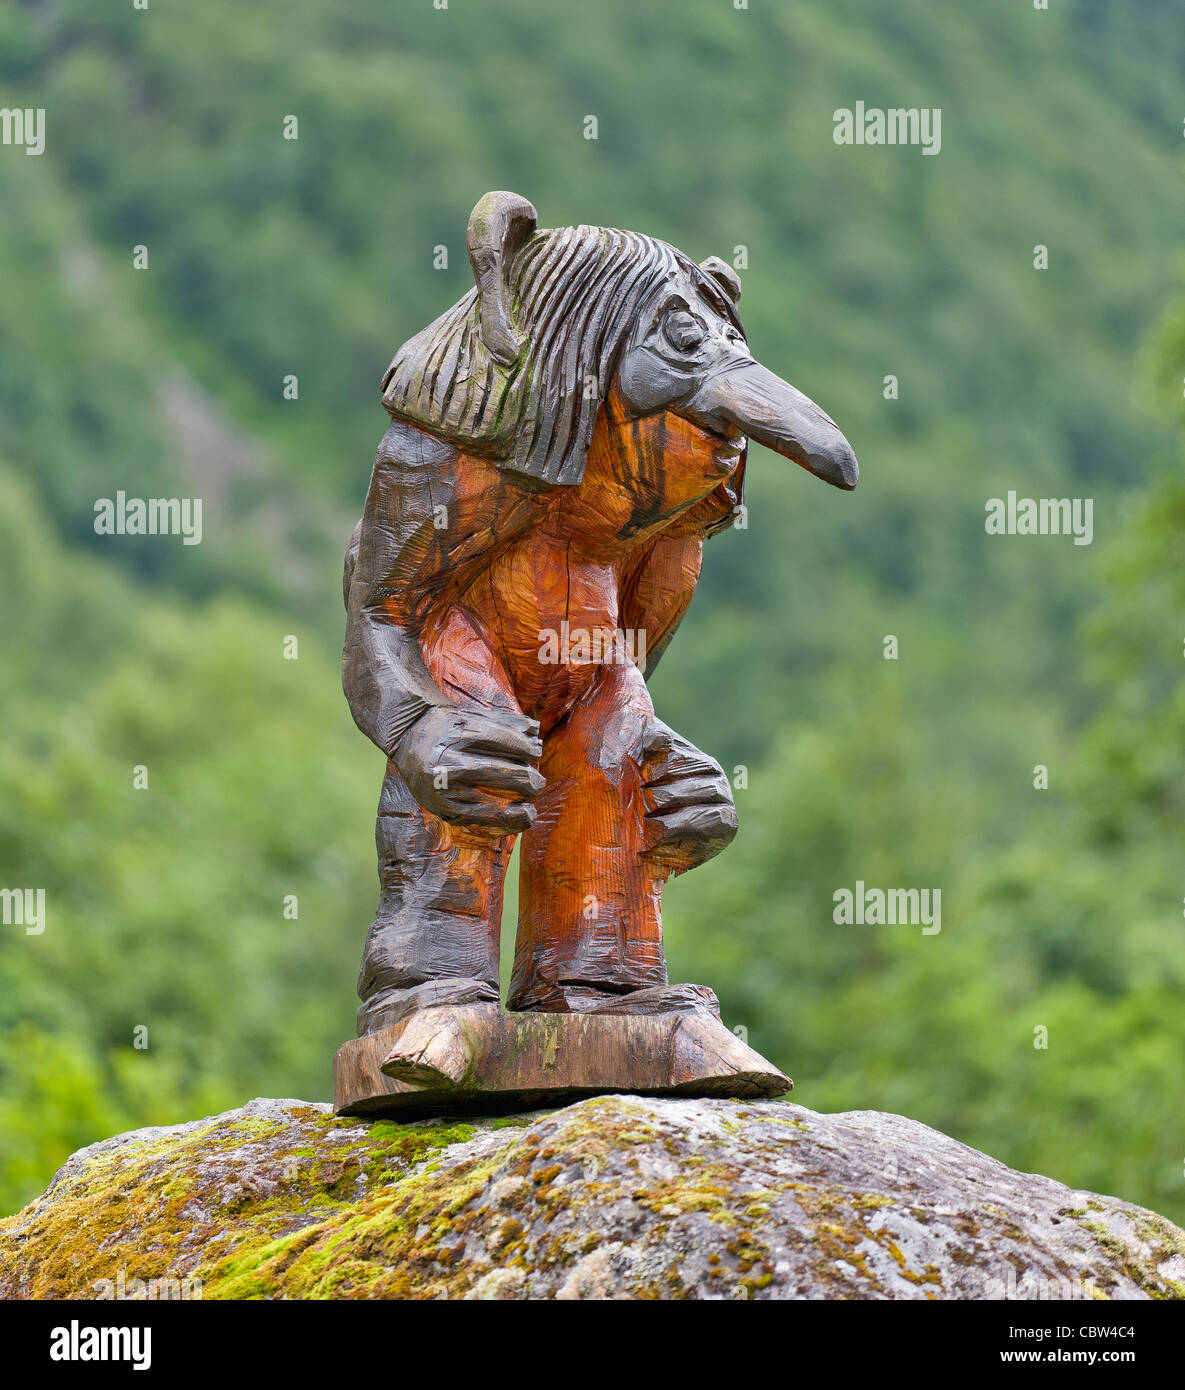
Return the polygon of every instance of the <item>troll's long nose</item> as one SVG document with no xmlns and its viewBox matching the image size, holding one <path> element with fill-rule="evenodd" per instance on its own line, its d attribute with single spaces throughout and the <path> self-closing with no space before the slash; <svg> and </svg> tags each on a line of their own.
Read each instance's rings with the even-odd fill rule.
<svg viewBox="0 0 1185 1390">
<path fill-rule="evenodd" d="M 856 487 L 859 474 L 858 462 L 850 445 L 833 420 L 807 396 L 756 362 L 748 359 L 707 379 L 680 411 L 697 424 L 726 434 L 731 427 L 794 461 L 828 483 L 848 491 Z"/>
</svg>

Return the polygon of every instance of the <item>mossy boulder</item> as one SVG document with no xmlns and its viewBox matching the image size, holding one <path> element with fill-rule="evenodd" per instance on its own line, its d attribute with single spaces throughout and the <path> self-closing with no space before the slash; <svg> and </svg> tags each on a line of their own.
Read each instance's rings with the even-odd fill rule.
<svg viewBox="0 0 1185 1390">
<path fill-rule="evenodd" d="M 1185 1297 L 1185 1233 L 1152 1212 L 1016 1171 L 917 1122 L 876 1111 L 823 1116 L 789 1103 L 609 1096 L 509 1119 L 368 1122 L 334 1117 L 326 1106 L 291 1100 L 257 1100 L 237 1111 L 176 1127 L 139 1130 L 84 1149 L 69 1159 L 40 1199 L 0 1224 L 0 1296 L 11 1298 L 200 1296 L 206 1298 L 610 1298 L 1129 1299 Z"/>
</svg>

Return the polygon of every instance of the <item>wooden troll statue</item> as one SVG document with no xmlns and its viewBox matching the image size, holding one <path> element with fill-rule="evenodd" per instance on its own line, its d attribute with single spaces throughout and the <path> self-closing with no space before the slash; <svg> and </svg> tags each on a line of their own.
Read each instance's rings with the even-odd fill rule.
<svg viewBox="0 0 1185 1390">
<path fill-rule="evenodd" d="M 780 1091 L 790 1083 L 724 1028 L 709 988 L 668 982 L 659 912 L 664 881 L 710 859 L 732 840 L 738 820 L 721 766 L 657 719 L 646 684 L 695 593 L 704 539 L 731 525 L 741 501 L 747 439 L 753 438 L 842 490 L 856 486 L 858 462 L 839 428 L 814 402 L 752 359 L 738 312 L 739 277 L 719 258 L 697 265 L 662 240 L 591 225 L 539 231 L 534 206 L 511 192 L 490 192 L 473 208 L 466 239 L 476 287 L 397 352 L 382 381 L 390 425 L 379 446 L 363 515 L 346 556 L 343 685 L 356 723 L 388 759 L 376 828 L 381 896 L 359 976 L 358 1041 L 339 1052 L 338 1108 L 363 1113 L 449 1092 L 644 1089 L 720 1090 L 718 1071 L 746 1078 L 731 1093 Z M 522 835 L 519 928 L 506 1014 L 499 1010 L 499 942 L 504 874 L 515 838 Z M 556 1075 L 501 1074 L 481 1079 L 513 1022 L 521 1070 L 525 1026 L 536 1027 Z M 680 1021 L 696 1023 L 697 1075 L 646 1073 L 647 1059 Z"/>
</svg>

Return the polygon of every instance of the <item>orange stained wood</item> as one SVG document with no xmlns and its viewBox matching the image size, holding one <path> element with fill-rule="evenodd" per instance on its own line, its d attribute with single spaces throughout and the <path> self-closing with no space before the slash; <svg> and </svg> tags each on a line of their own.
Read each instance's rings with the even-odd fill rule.
<svg viewBox="0 0 1185 1390">
<path fill-rule="evenodd" d="M 436 536 L 425 535 L 419 573 L 437 576 L 416 598 L 425 662 L 442 691 L 462 705 L 522 712 L 540 721 L 545 743 L 540 768 L 548 784 L 536 802 L 537 821 L 524 838 L 513 1002 L 516 1007 L 554 1007 L 563 981 L 613 981 L 617 988 L 641 988 L 666 981 L 661 936 L 661 885 L 678 864 L 650 856 L 655 833 L 646 817 L 644 739 L 654 715 L 642 673 L 611 646 L 621 629 L 632 631 L 635 655 L 656 653 L 683 615 L 699 576 L 703 536 L 732 510 L 745 445 L 709 434 L 670 412 L 630 421 L 613 395 L 598 418 L 581 485 L 531 493 L 480 458 L 459 455 L 455 465 L 454 523 Z M 448 826 L 426 813 L 453 868 L 471 887 L 475 930 L 495 935 L 500 914 L 502 876 L 513 838 L 482 829 Z M 449 550 L 449 534 L 491 533 L 506 539 L 475 575 L 465 565 L 472 543 Z M 580 635 L 599 634 L 602 645 L 591 657 L 579 649 Z M 547 634 L 560 646 L 548 651 Z"/>
<path fill-rule="evenodd" d="M 703 537 L 709 525 L 730 509 L 728 484 L 743 460 L 744 441 L 727 441 L 668 411 L 630 421 L 614 391 L 597 420 L 582 482 L 574 488 L 557 488 L 542 499 L 543 518 L 520 538 L 505 545 L 459 596 L 463 605 L 483 625 L 524 713 L 539 719 L 546 734 L 589 689 L 603 661 L 596 659 L 622 632 L 627 650 L 654 652 L 683 614 L 698 579 Z"/>
</svg>

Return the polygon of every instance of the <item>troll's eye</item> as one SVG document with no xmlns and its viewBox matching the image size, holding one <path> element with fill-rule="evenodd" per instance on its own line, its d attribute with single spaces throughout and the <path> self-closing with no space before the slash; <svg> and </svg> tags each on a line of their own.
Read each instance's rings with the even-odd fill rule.
<svg viewBox="0 0 1185 1390">
<path fill-rule="evenodd" d="M 686 309 L 678 309 L 667 316 L 663 325 L 663 334 L 672 347 L 681 352 L 689 352 L 698 346 L 704 339 L 706 332 L 705 325 L 695 316 Z"/>
</svg>

